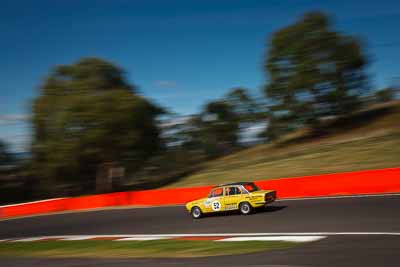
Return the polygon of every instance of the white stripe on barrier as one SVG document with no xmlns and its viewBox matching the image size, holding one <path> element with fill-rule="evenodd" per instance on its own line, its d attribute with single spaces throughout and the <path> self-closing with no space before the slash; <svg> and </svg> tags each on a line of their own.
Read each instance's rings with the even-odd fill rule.
<svg viewBox="0 0 400 267">
<path fill-rule="evenodd" d="M 62 237 L 61 240 L 66 241 L 72 241 L 85 240 L 101 237 L 101 236 L 84 235 L 80 236 L 78 236 Z"/>
<path fill-rule="evenodd" d="M 297 242 L 311 242 L 320 240 L 326 238 L 326 236 L 252 236 L 248 237 L 237 237 L 225 238 L 217 241 L 229 242 L 246 241 L 276 241 Z"/>
<path fill-rule="evenodd" d="M 41 200 L 36 201 L 28 202 L 13 204 L 6 205 L 0 206 L 0 208 L 4 208 L 9 207 L 17 206 L 29 204 L 39 203 L 44 202 L 56 200 L 64 199 L 66 198 L 55 198 L 51 199 L 47 199 Z"/>
</svg>

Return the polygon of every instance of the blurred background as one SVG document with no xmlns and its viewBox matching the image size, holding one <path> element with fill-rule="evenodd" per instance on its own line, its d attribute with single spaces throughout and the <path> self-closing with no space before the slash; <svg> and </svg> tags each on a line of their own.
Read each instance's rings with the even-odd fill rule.
<svg viewBox="0 0 400 267">
<path fill-rule="evenodd" d="M 15 1 L 2 0 L 0 12 L 0 195 L 0 205 L 49 198 L 141 189 L 205 185 L 244 180 L 261 180 L 328 173 L 395 167 L 400 165 L 400 73 L 398 69 L 400 41 L 397 29 L 400 24 L 400 4 L 396 1 L 274 1 L 208 1 Z"/>
</svg>

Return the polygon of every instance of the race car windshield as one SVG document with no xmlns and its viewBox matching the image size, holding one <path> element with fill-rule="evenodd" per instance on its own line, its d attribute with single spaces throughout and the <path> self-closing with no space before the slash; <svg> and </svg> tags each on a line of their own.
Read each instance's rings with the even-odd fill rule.
<svg viewBox="0 0 400 267">
<path fill-rule="evenodd" d="M 223 188 L 217 188 L 213 190 L 212 190 L 209 195 L 209 198 L 216 197 L 224 196 L 223 195 Z"/>
<path fill-rule="evenodd" d="M 260 190 L 254 183 L 247 183 L 249 184 L 244 184 L 244 188 L 249 192 L 252 192 Z"/>
</svg>

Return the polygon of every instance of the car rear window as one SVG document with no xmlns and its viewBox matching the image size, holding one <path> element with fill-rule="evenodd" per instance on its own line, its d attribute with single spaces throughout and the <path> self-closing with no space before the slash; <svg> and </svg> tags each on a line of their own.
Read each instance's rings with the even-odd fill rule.
<svg viewBox="0 0 400 267">
<path fill-rule="evenodd" d="M 249 184 L 245 184 L 243 185 L 246 190 L 250 192 L 258 191 L 260 189 L 253 183 L 247 183 Z"/>
</svg>

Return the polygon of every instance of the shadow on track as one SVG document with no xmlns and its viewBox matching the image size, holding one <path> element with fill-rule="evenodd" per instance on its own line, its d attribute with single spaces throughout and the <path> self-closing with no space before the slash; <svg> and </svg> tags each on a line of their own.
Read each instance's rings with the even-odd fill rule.
<svg viewBox="0 0 400 267">
<path fill-rule="evenodd" d="M 283 205 L 275 206 L 268 206 L 260 208 L 256 208 L 249 216 L 256 214 L 262 213 L 277 212 L 283 209 L 287 208 L 287 206 Z M 205 217 L 211 217 L 230 216 L 244 216 L 237 210 L 233 210 L 235 211 L 226 211 L 214 213 L 208 213 L 203 215 L 205 219 Z"/>
<path fill-rule="evenodd" d="M 285 205 L 278 205 L 276 206 L 267 206 L 261 209 L 262 210 L 257 210 L 257 212 L 274 212 L 279 211 L 288 207 Z"/>
</svg>

